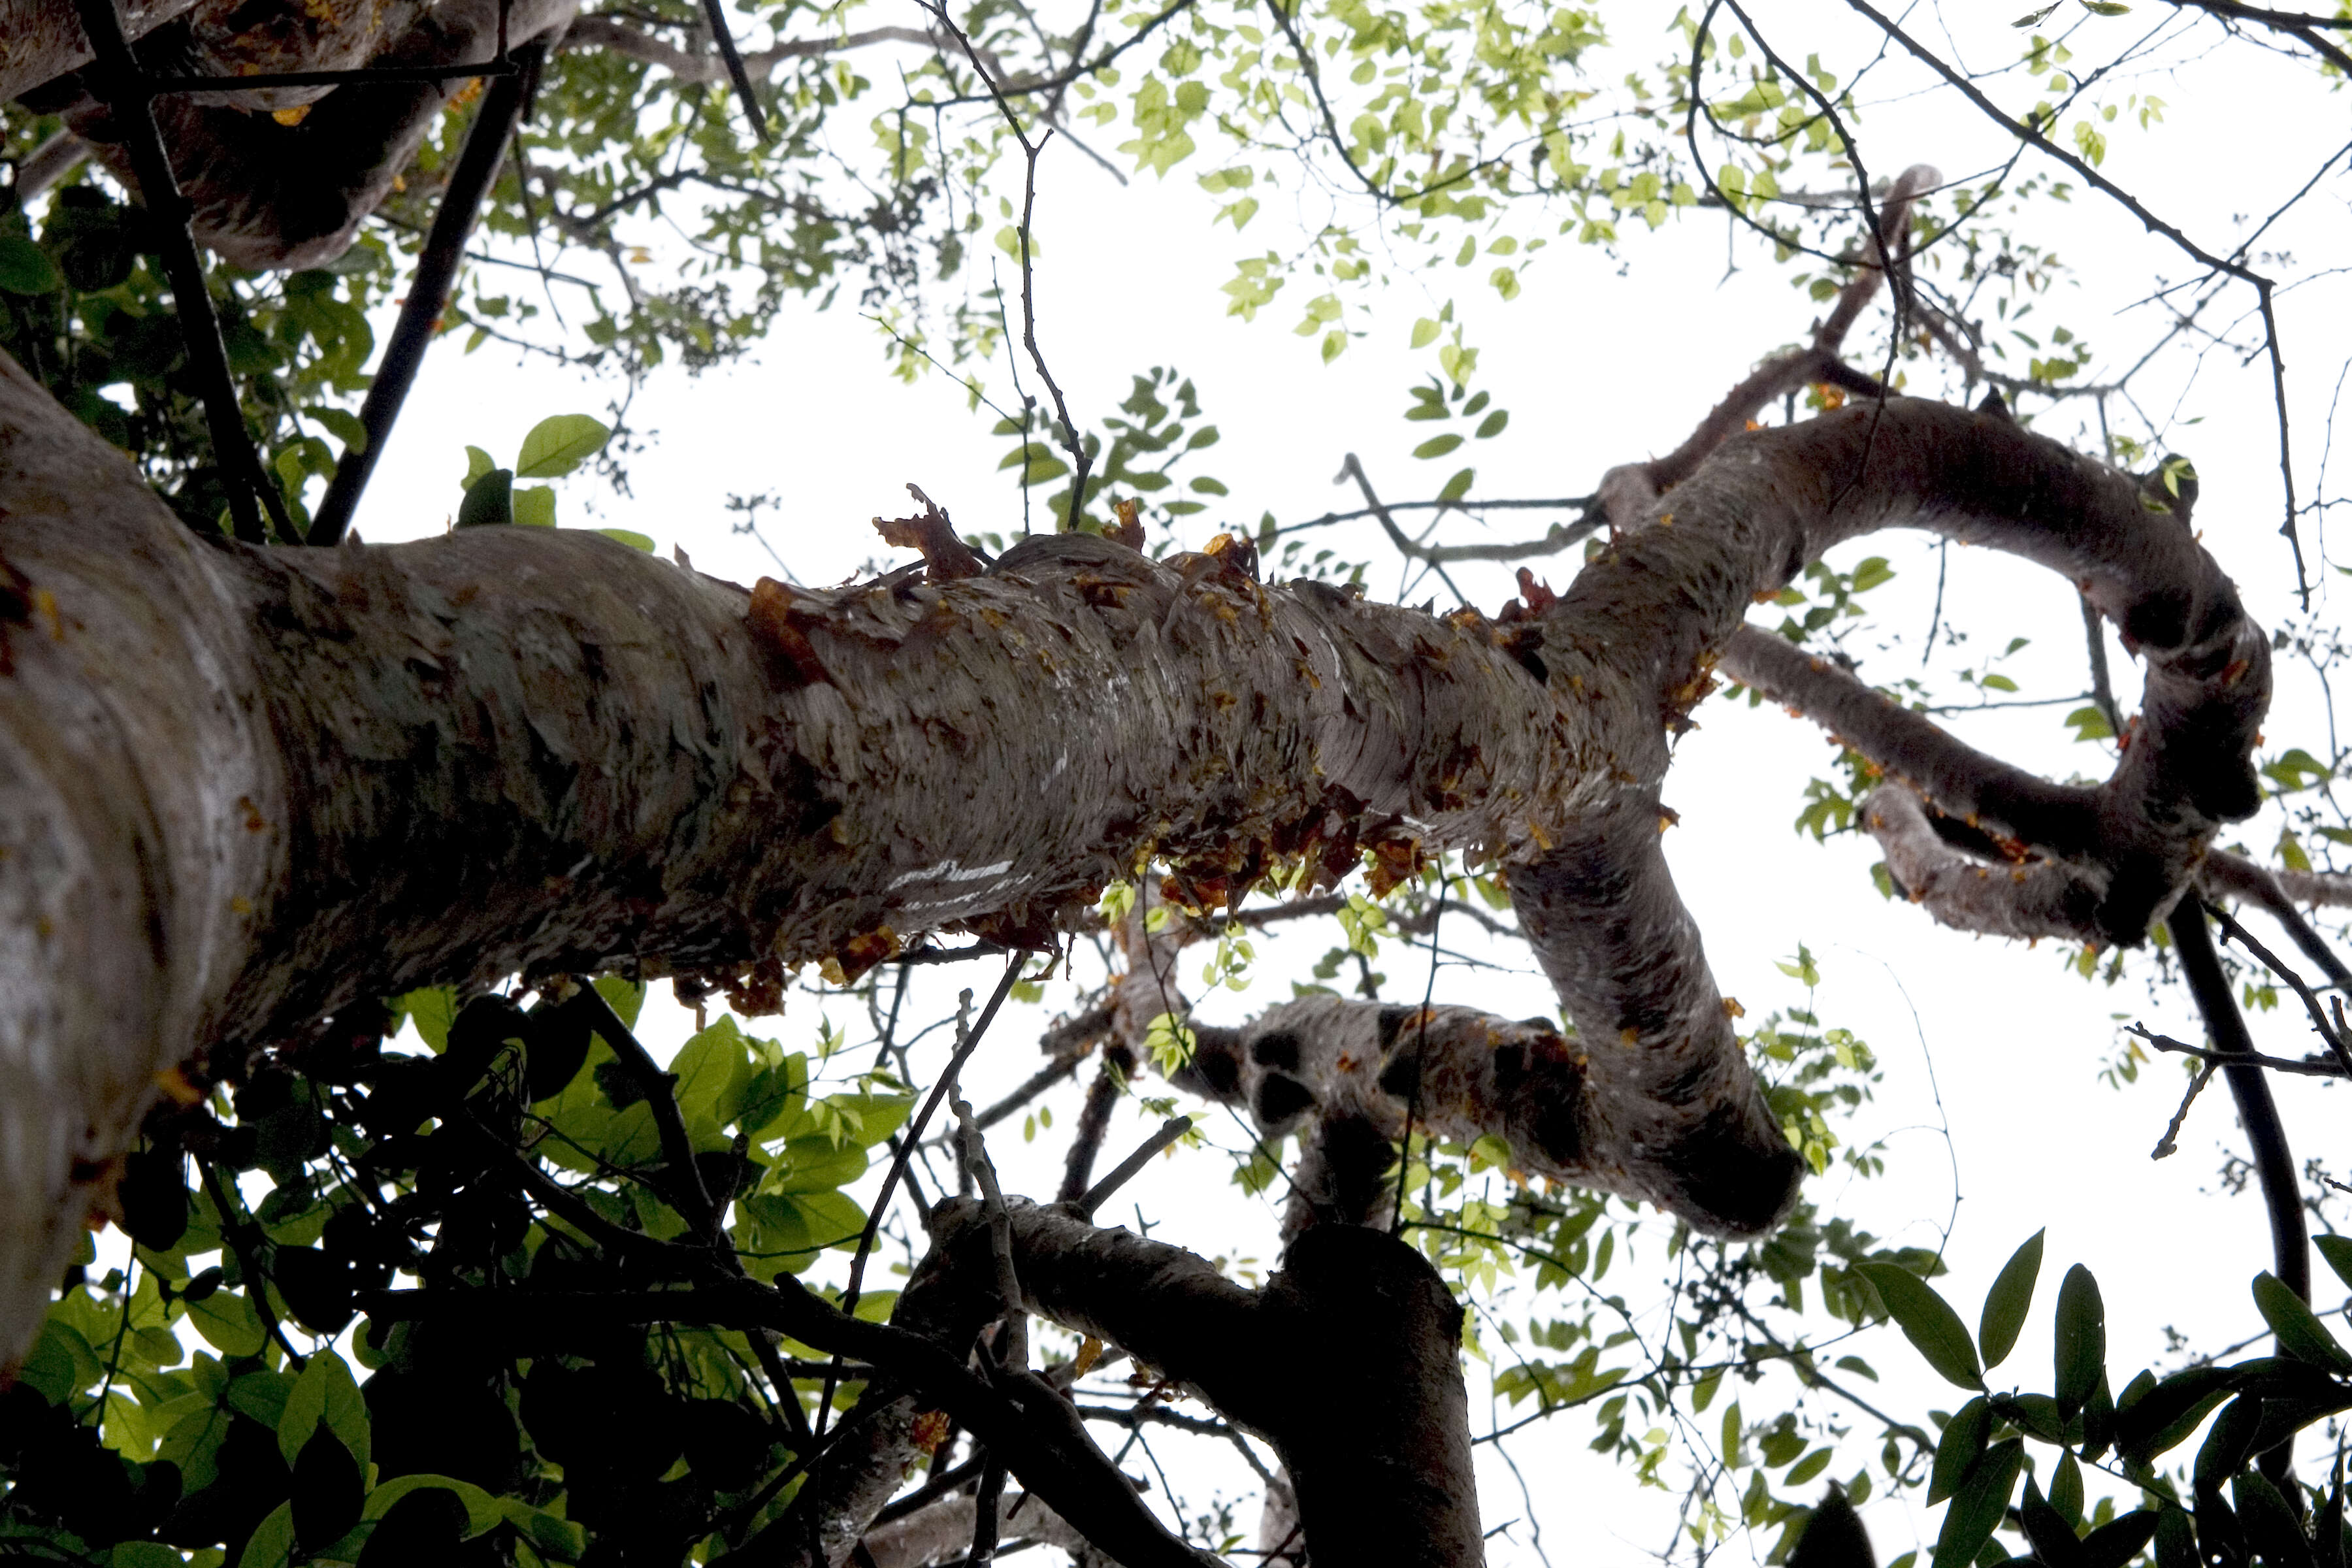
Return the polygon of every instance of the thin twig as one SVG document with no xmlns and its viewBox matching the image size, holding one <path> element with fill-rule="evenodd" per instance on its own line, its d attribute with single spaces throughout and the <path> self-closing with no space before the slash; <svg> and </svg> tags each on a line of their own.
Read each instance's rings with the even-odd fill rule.
<svg viewBox="0 0 2352 1568">
<path fill-rule="evenodd" d="M 458 274 L 466 243 L 481 205 L 498 174 L 543 51 L 538 45 L 521 50 L 522 69 L 498 79 L 485 95 L 439 205 L 396 322 L 360 410 L 364 439 L 343 453 L 308 536 L 311 544 L 332 545 L 341 542 L 440 323 Z"/>
<path fill-rule="evenodd" d="M 593 985 L 582 976 L 579 990 L 569 1003 L 606 1042 L 645 1096 L 662 1147 L 666 1170 L 665 1194 L 702 1239 L 715 1244 L 722 1213 L 705 1186 L 675 1094 L 676 1075 L 663 1071 Z"/>
<path fill-rule="evenodd" d="M 2290 1058 L 2257 1054 L 2249 1058 L 2231 1052 L 2218 1051 L 2190 1045 L 2169 1037 L 2151 1032 L 2137 1023 L 2126 1031 L 2160 1051 L 2181 1055 L 2215 1066 L 2224 1066 L 2233 1062 L 2247 1061 L 2264 1069 L 2300 1076 L 2327 1078 L 2349 1077 L 2340 1064 L 2328 1058 Z"/>
<path fill-rule="evenodd" d="M 1191 1130 L 1193 1124 L 1190 1117 L 1179 1116 L 1169 1119 L 1138 1149 L 1076 1200 L 1077 1206 L 1090 1218 L 1115 1192 L 1144 1169 L 1150 1161 Z"/>
<path fill-rule="evenodd" d="M 1087 504 L 1091 459 L 1067 408 L 1066 398 L 1037 344 L 1034 300 L 1034 214 L 1036 166 L 1041 152 L 1055 132 L 1049 123 L 1033 143 L 1018 115 L 982 63 L 971 39 L 950 17 L 942 0 L 927 6 L 961 45 L 976 71 L 989 86 L 990 93 L 1025 157 L 1024 205 L 1017 233 L 1022 272 L 1023 342 L 1034 366 L 1052 397 L 1063 434 L 1063 445 L 1072 468 L 1071 502 L 1062 525 L 1065 531 L 1076 531 Z"/>
<path fill-rule="evenodd" d="M 997 1345 L 999 1365 L 1016 1371 L 1027 1370 L 1028 1359 L 1026 1323 L 1013 1251 L 1012 1224 L 1009 1211 L 969 1102 L 959 1097 L 951 1104 L 962 1135 L 964 1158 L 980 1186 L 991 1239 L 991 1249 L 1003 1317 Z"/>
<path fill-rule="evenodd" d="M 2323 1008 L 2312 988 L 2225 910 L 2210 902 L 2203 903 L 2206 911 L 2222 926 L 2226 937 L 2238 942 L 2294 990 L 2304 1004 L 2315 1027 L 2334 1056 L 2344 1076 L 2352 1077 L 2352 1054 Z"/>
</svg>

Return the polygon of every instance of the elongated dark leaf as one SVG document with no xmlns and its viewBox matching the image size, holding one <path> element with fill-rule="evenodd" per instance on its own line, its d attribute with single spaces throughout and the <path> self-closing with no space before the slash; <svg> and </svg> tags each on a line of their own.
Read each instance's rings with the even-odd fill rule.
<svg viewBox="0 0 2352 1568">
<path fill-rule="evenodd" d="M 2003 1362 L 2014 1347 L 2031 1304 L 2042 1258 L 2045 1231 L 2036 1231 L 2007 1261 L 1987 1296 L 1980 1315 L 1979 1342 L 1987 1370 Z"/>
<path fill-rule="evenodd" d="M 1947 1510 L 1933 1554 L 1932 1568 L 1964 1568 L 1990 1537 L 2007 1512 L 2008 1501 L 2024 1461 L 2022 1440 L 2011 1437 L 1988 1449 L 1958 1489 Z"/>
<path fill-rule="evenodd" d="M 2258 1396 L 2248 1394 L 2234 1399 L 2215 1421 L 2198 1454 L 2193 1477 L 2200 1489 L 2218 1486 L 2237 1471 L 2252 1453 L 2261 1420 L 2261 1402 Z"/>
<path fill-rule="evenodd" d="M 2070 1421 L 2090 1395 L 2104 1368 L 2105 1349 L 2104 1307 L 2095 1278 L 2080 1264 L 2070 1268 L 2060 1287 L 2055 1312 L 2053 1358 L 2055 1381 L 2054 1396 L 2063 1415 Z"/>
<path fill-rule="evenodd" d="M 2084 1568 L 2122 1568 L 2141 1552 L 2158 1531 L 2161 1516 L 2156 1510 L 2142 1509 L 2126 1513 L 2095 1531 L 2082 1542 Z"/>
<path fill-rule="evenodd" d="M 2048 1568 L 2086 1568 L 2082 1544 L 2063 1515 L 2043 1496 L 2037 1485 L 2029 1478 L 2021 1507 L 2021 1518 L 2027 1537 L 2032 1545 L 2034 1557 Z"/>
<path fill-rule="evenodd" d="M 1982 1386 L 1976 1349 L 1964 1325 L 1945 1300 L 1920 1278 L 1896 1264 L 1864 1261 L 1854 1268 L 1876 1289 L 1886 1308 L 1910 1341 L 1937 1372 L 1959 1386 L 1973 1389 Z"/>
<path fill-rule="evenodd" d="M 2117 1418 L 2116 1447 L 2126 1458 L 2137 1461 L 2148 1461 L 2185 1440 L 2231 1390 L 2230 1373 L 2220 1367 L 2206 1366 L 2187 1371 L 2145 1389 L 2137 1377 L 2128 1388 Z"/>
<path fill-rule="evenodd" d="M 2257 1309 L 2273 1331 L 2282 1352 L 2339 1373 L 2352 1373 L 2352 1355 L 2343 1349 L 2305 1301 L 2290 1288 L 2267 1271 L 2257 1274 L 2252 1282 L 2252 1294 Z"/>
<path fill-rule="evenodd" d="M 2251 1546 L 2268 1568 L 2315 1568 L 2311 1547 L 2293 1510 L 2272 1482 L 2259 1473 L 2250 1471 L 2235 1476 L 2231 1483 L 2235 1510 Z"/>
<path fill-rule="evenodd" d="M 2081 1459 L 2085 1462 L 2095 1462 L 2114 1440 L 2116 1429 L 2116 1409 L 2104 1368 L 2084 1409 Z"/>
<path fill-rule="evenodd" d="M 2352 1288 L 2352 1237 L 2330 1235 L 2314 1237 L 2314 1244 L 2326 1262 L 2347 1288 Z"/>
<path fill-rule="evenodd" d="M 2176 1507 L 2159 1510 L 2154 1539 L 2158 1568 L 2200 1568 L 2196 1542 L 2189 1514 Z"/>
<path fill-rule="evenodd" d="M 1991 1426 L 1990 1406 L 1982 1395 L 1966 1402 L 1944 1427 L 1936 1453 L 1927 1500 L 1931 1506 L 1953 1495 L 1985 1447 Z"/>
</svg>

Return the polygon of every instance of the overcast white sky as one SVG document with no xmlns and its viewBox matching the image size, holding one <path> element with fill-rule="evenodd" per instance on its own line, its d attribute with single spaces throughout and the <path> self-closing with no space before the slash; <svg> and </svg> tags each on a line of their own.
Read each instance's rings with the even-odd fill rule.
<svg viewBox="0 0 2352 1568">
<path fill-rule="evenodd" d="M 2048 1303 L 2067 1264 L 2087 1262 L 2105 1286 L 2116 1382 L 2163 1352 L 2168 1324 L 2214 1348 L 2252 1331 L 2245 1283 L 2270 1258 L 2259 1200 L 2214 1193 L 2219 1152 L 2239 1139 L 2219 1087 L 2198 1106 L 2176 1159 L 2148 1162 L 2182 1082 L 2168 1061 L 2119 1094 L 2095 1081 L 2123 1019 L 2196 1038 L 2185 995 L 2089 986 L 2062 970 L 2058 953 L 1953 934 L 1872 890 L 1867 840 L 1818 846 L 1790 832 L 1802 786 L 1832 756 L 1818 731 L 1777 711 L 1713 701 L 1681 747 L 1666 796 L 1682 816 L 1667 848 L 1721 983 L 1755 1017 L 1804 999 L 1774 963 L 1808 943 L 1825 974 L 1819 1009 L 1878 1048 L 1886 1080 L 1861 1130 L 1888 1139 L 1895 1176 L 1846 1196 L 1826 1178 L 1825 1205 L 1899 1242 L 1935 1247 L 1950 1220 L 1948 1293 L 1971 1322 L 1993 1272 L 2026 1234 L 2049 1226 L 2042 1292 L 2012 1366 L 2026 1384 L 2047 1376 Z M 1476 381 L 1515 415 L 1509 435 L 1478 451 L 1480 495 L 1581 494 L 1609 464 L 1667 449 L 1754 359 L 1805 331 L 1812 309 L 1719 214 L 1689 213 L 1613 257 L 1558 245 L 1524 270 L 1525 296 L 1506 307 L 1468 271 L 1400 285 L 1376 331 L 1328 368 L 1290 331 L 1295 298 L 1243 324 L 1217 290 L 1234 258 L 1284 245 L 1288 215 L 1272 199 L 1247 235 L 1206 226 L 1213 206 L 1188 176 L 1119 185 L 1064 148 L 1040 169 L 1039 335 L 1076 409 L 1098 419 L 1140 368 L 1172 363 L 1192 377 L 1224 439 L 1204 466 L 1232 487 L 1231 510 L 1198 516 L 1195 545 L 1224 521 L 1297 520 L 1352 500 L 1329 478 L 1353 450 L 1391 500 L 1429 494 L 1454 464 L 1412 463 L 1403 388 L 1435 365 L 1405 347 L 1410 322 L 1454 298 L 1484 351 Z M 886 377 L 875 330 L 845 309 L 787 314 L 773 339 L 745 363 L 699 379 L 659 375 L 633 416 L 656 439 L 633 465 L 633 497 L 597 496 L 587 475 L 563 486 L 563 521 L 626 526 L 687 550 L 698 568 L 747 584 L 775 567 L 752 542 L 729 532 L 728 495 L 778 492 L 767 534 L 804 581 L 836 581 L 878 550 L 865 520 L 902 510 L 905 482 L 917 481 L 968 530 L 1018 528 L 1018 496 L 996 466 L 1006 447 L 941 378 L 908 390 Z M 2251 59 L 2226 76 L 2148 84 L 2172 102 L 2167 125 L 2116 137 L 2105 172 L 2215 247 L 2235 243 L 2234 214 L 2268 210 L 2347 138 L 2343 103 L 2282 62 Z M 509 460 L 525 430 L 549 413 L 602 410 L 609 389 L 488 346 L 468 359 L 446 342 L 429 362 L 358 521 L 371 542 L 438 533 L 456 507 L 467 442 Z M 2203 534 L 2269 621 L 2291 605 L 2264 373 L 2218 353 L 2180 396 L 2179 446 L 2201 471 Z M 1672 1501 L 1582 1451 L 1591 1428 L 1573 1416 L 1517 1446 L 1528 1494 L 1497 1464 L 1481 1473 L 1489 1525 L 1532 1514 L 1556 1560 L 1630 1564 L 1666 1545 Z M 2070 587 L 2018 562 L 1953 551 L 1943 613 L 1987 652 L 2020 634 L 2035 639 L 2009 668 L 2032 698 L 2083 689 L 2083 638 Z M 2084 197 L 2041 233 L 2079 268 L 2063 314 L 2090 330 L 2105 368 L 2150 338 L 2149 311 L 2116 312 L 2185 267 L 2113 207 Z M 1213 1254 L 1272 1256 L 1270 1213 L 1226 1189 L 1212 1157 L 1157 1167 L 1130 1194 L 1163 1236 Z M 2282 300 L 2306 496 L 2352 326 L 2342 292 L 2322 283 Z M 1860 130 L 1874 172 L 1928 161 L 1957 175 L 1990 162 L 1996 142 L 1941 93 L 1870 104 Z M 1876 600 L 1903 649 L 1855 646 L 1874 679 L 1915 672 L 1936 580 L 1934 553 L 1907 535 L 1871 542 L 1899 572 Z M 1968 737 L 2031 767 L 2103 773 L 2106 759 L 2067 742 L 2056 708 L 1969 721 Z M 2297 1155 L 2337 1163 L 2343 1090 L 2294 1079 L 2278 1085 Z M 1864 1349 L 1885 1378 L 1876 1397 L 1908 1419 L 1956 1401 L 1889 1332 Z M 2352 252 L 2341 168 L 2275 244 L 2311 256 Z M 1435 994 L 1523 1016 L 1555 1005 L 1534 979 L 1444 970 Z M 1838 7 L 1783 4 L 1758 18 L 1833 67 L 1855 37 Z M 976 1100 L 1033 1070 L 1033 1016 L 1011 1018 L 977 1065 Z M 1014 1189 L 1049 1194 L 1064 1146 L 1058 1133 L 997 1151 Z M 1865 1512 L 1885 1557 L 1932 1538 L 1937 1517 L 1889 1501 Z M 2270 743 L 2322 744 L 2312 691 L 2284 686 Z M 1612 31 L 1635 43 L 1664 32 L 1671 6 L 1610 7 Z M 1254 991 L 1211 1004 L 1219 1020 L 1289 994 L 1272 953 Z M 2255 1020 L 2265 1048 L 2300 1055 L 2307 1036 L 2284 1011 Z M 2016 41 L 1998 6 L 1966 40 L 1989 61 Z M 1496 1564 L 1536 1562 L 1525 1519 L 1493 1545 Z M 1499 571 L 1459 576 L 1489 612 L 1509 595 Z M 779 1032 L 803 1041 L 819 1009 L 798 997 Z M 1422 960 L 1391 955 L 1397 991 L 1419 994 Z M 1129 1115 L 1111 1146 L 1139 1140 L 1146 1123 Z M 1394 594 L 1399 574 L 1381 565 L 1371 591 Z M 1874 1445 L 1858 1445 L 1832 1472 L 1846 1476 Z M 925 984 L 987 985 L 977 973 Z M 1733 1539 L 1735 1559 L 1770 1545 Z M 1070 1115 L 1076 1089 L 1047 1101 Z"/>
</svg>

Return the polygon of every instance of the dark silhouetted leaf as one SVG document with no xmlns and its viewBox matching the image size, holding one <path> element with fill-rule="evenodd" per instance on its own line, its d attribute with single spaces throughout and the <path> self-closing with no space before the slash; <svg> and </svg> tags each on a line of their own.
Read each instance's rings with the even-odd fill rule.
<svg viewBox="0 0 2352 1568">
<path fill-rule="evenodd" d="M 1986 1369 L 1999 1365 L 2011 1352 L 2030 1308 L 2042 1258 L 2045 1231 L 2036 1231 L 2007 1261 L 1987 1296 L 1980 1315 L 1979 1341 Z"/>
<path fill-rule="evenodd" d="M 1991 1413 L 1987 1400 L 1981 1395 L 1967 1401 L 1946 1425 L 1937 1445 L 1927 1500 L 1931 1506 L 1953 1495 L 1985 1448 L 1991 1425 Z"/>
<path fill-rule="evenodd" d="M 1976 1350 L 1963 1324 L 1943 1298 L 1916 1275 L 1898 1265 L 1882 1262 L 1862 1262 L 1854 1268 L 1878 1290 L 1881 1300 L 1906 1336 L 1936 1371 L 1954 1384 L 1972 1389 L 1981 1385 Z"/>
<path fill-rule="evenodd" d="M 2352 1354 L 2346 1352 L 2296 1292 L 2266 1270 L 2254 1276 L 2252 1289 L 2256 1307 L 2276 1337 L 2281 1352 L 2337 1373 L 2352 1373 Z"/>
<path fill-rule="evenodd" d="M 1989 1447 L 1958 1489 L 1947 1510 L 1933 1554 L 1932 1568 L 1964 1568 L 1990 1538 L 2007 1512 L 2008 1501 L 2024 1461 L 2022 1440 L 2011 1438 Z"/>
<path fill-rule="evenodd" d="M 2104 1368 L 2105 1351 L 2104 1307 L 2095 1278 L 2080 1264 L 2070 1268 L 2060 1287 L 2055 1311 L 2053 1357 L 2055 1381 L 2054 1396 L 2062 1415 L 2070 1421 L 2090 1395 Z"/>
</svg>

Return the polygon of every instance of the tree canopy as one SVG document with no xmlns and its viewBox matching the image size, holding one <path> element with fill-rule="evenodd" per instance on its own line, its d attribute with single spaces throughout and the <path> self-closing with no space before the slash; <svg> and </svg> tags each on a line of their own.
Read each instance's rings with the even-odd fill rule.
<svg viewBox="0 0 2352 1568">
<path fill-rule="evenodd" d="M 1940 1506 L 1933 1566 L 2340 1563 L 2344 1479 L 2294 1438 L 2352 1408 L 2352 1370 L 2307 1261 L 2337 1184 L 2288 1148 L 2271 1081 L 2352 1075 L 2340 909 L 2329 513 L 2328 211 L 2352 145 L 2263 147 L 2262 210 L 2206 234 L 2108 173 L 2110 153 L 2247 55 L 2298 94 L 2340 103 L 2352 14 L 2071 0 L 2011 19 L 1685 8 L 1657 37 L 1606 11 L 1529 5 L 801 5 L 0 2 L 9 188 L 0 251 L 0 1542 L 39 1561 L 234 1563 L 980 1563 L 1026 1542 L 1099 1563 L 1499 1560 L 1475 1456 L 1559 1426 L 1680 1501 L 1675 1552 L 1876 1566 L 1854 1510 L 1885 1493 Z M 2249 1317 L 2271 1341 L 2111 1370 L 2099 1281 L 2026 1239 L 1975 1312 L 1932 1249 L 1869 1234 L 1833 1198 L 1889 1163 L 1852 1131 L 1882 1068 L 1789 955 L 1807 1001 L 1755 1019 L 1717 985 L 1665 858 L 1675 745 L 1707 702 L 1777 703 L 1832 736 L 1836 763 L 1798 802 L 1800 833 L 1874 840 L 1878 889 L 1960 931 L 2057 943 L 2085 982 L 2185 990 L 2206 1038 L 2125 1036 L 2111 1079 L 2175 1053 L 2192 1073 L 2231 1090 L 2273 1247 Z M 625 486 L 639 393 L 744 355 L 800 310 L 856 308 L 879 325 L 888 373 L 953 378 L 1005 453 L 993 510 L 919 491 L 849 583 L 723 582 L 625 531 L 557 528 L 552 479 L 590 466 Z M 1035 229 L 1044 157 L 1197 184 L 1234 269 L 1200 285 L 1297 336 L 1302 379 L 1388 332 L 1426 357 L 1396 449 L 1432 482 L 1389 502 L 1350 456 L 1360 508 L 1282 519 L 1213 473 L 1230 450 L 1193 381 L 1153 368 L 1113 411 L 1065 395 Z M 1798 286 L 1785 322 L 1695 322 L 1754 339 L 1749 374 L 1660 425 L 1655 457 L 1573 449 L 1572 497 L 1491 494 L 1473 457 L 1513 429 L 1479 363 L 1525 350 L 1478 332 L 1575 247 L 1641 265 L 1717 231 Z M 607 375 L 613 407 L 542 420 L 511 458 L 475 447 L 446 539 L 362 545 L 348 524 L 424 354 L 545 355 Z M 2081 694 L 2021 691 L 2011 663 L 1936 614 L 1913 666 L 1873 608 L 1898 567 L 1842 547 L 1890 527 L 2025 558 L 2080 590 Z M 1270 1226 L 1216 1258 L 1108 1223 L 1111 1197 L 1162 1153 L 1218 1182 L 1218 1148 Z M 2263 402 L 2274 498 L 2206 495 L 2179 401 L 2225 372 Z M 2093 325 L 2072 312 L 2064 211 L 2096 202 L 2146 229 L 2147 310 Z M 2087 751 L 2062 780 L 1968 744 L 1951 717 L 2017 704 Z M 1942 107 L 1965 170 L 1882 159 L 1873 128 L 1922 94 Z M 2262 583 L 2235 584 L 2199 532 L 2216 507 L 2279 520 Z M 1439 979 L 1439 961 L 1539 971 L 1547 1012 L 1514 1019 Z M 2057 1275 L 2048 1391 L 2003 1382 L 2044 1273 Z M 1067 1146 L 1055 1192 L 1003 1190 L 1013 1121 Z M 1193 1002 L 1271 970 L 1294 994 L 1225 1024 Z M 1400 563 L 1455 606 L 1387 605 L 1365 590 L 1370 564 Z M 967 1088 L 1025 1030 L 1037 1070 L 986 1107 Z M 665 987 L 695 1026 L 666 1064 L 639 1036 Z M 1914 1355 L 1965 1400 L 1935 1411 L 1879 1372 Z M 2301 1060 L 2271 1045 L 2283 996 L 2321 1038 Z M 1112 1113 L 1130 1102 L 1165 1124 L 1123 1161 Z M 2352 1243 L 2315 1244 L 2352 1288 Z"/>
</svg>

